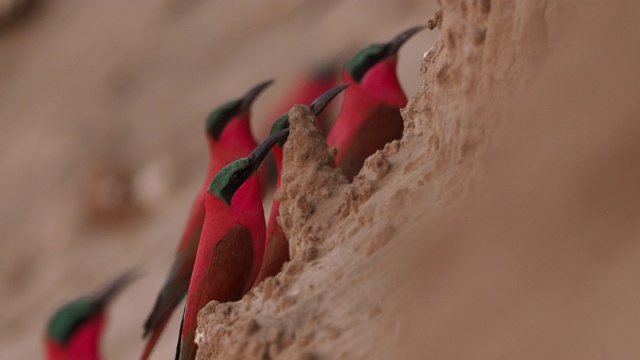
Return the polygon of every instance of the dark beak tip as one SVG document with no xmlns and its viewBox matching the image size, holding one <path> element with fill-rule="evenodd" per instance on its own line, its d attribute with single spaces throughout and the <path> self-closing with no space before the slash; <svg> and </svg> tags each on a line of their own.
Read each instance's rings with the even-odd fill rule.
<svg viewBox="0 0 640 360">
<path fill-rule="evenodd" d="M 270 79 L 262 82 L 258 84 L 252 88 L 244 95 L 242 99 L 243 99 L 242 108 L 246 110 L 251 106 L 254 101 L 265 89 L 273 84 L 275 80 L 274 79 Z"/>
<path fill-rule="evenodd" d="M 258 87 L 261 87 L 259 88 L 263 89 L 267 87 L 272 85 L 275 81 L 274 79 L 268 79 L 259 84 Z"/>
<path fill-rule="evenodd" d="M 420 25 L 408 29 L 395 36 L 388 44 L 392 53 L 396 53 L 405 42 L 407 41 L 417 33 L 425 29 L 427 25 Z"/>
<path fill-rule="evenodd" d="M 102 290 L 102 294 L 98 295 L 104 301 L 108 302 L 114 296 L 123 290 L 142 275 L 142 270 L 137 267 L 128 271 L 121 275 L 110 283 L 106 288 Z"/>
<path fill-rule="evenodd" d="M 331 101 L 340 93 L 345 89 L 351 85 L 350 83 L 345 83 L 347 84 L 342 84 L 335 87 L 327 91 L 321 95 L 312 102 L 309 107 L 313 115 L 316 116 L 320 115 Z"/>
<path fill-rule="evenodd" d="M 253 171 L 257 170 L 262 162 L 273 146 L 286 140 L 289 134 L 290 130 L 288 127 L 277 132 L 269 137 L 257 146 L 252 152 L 249 157 L 254 164 Z"/>
<path fill-rule="evenodd" d="M 252 90 L 262 90 L 267 87 L 273 84 L 275 80 L 273 79 L 268 79 L 256 85 Z"/>
<path fill-rule="evenodd" d="M 405 41 L 407 40 L 417 33 L 425 29 L 427 25 L 419 25 L 408 29 L 402 32 L 396 36 L 396 37 L 404 39 Z"/>
</svg>

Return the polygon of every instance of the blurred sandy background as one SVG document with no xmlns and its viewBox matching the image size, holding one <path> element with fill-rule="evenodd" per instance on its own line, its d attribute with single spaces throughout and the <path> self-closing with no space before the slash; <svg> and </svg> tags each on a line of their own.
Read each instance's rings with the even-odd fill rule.
<svg viewBox="0 0 640 360">
<path fill-rule="evenodd" d="M 166 273 L 193 197 L 201 183 L 208 157 L 203 131 L 205 117 L 216 105 L 240 95 L 260 80 L 275 78 L 277 83 L 260 97 L 254 107 L 254 131 L 264 131 L 270 107 L 287 89 L 294 77 L 320 62 L 346 58 L 365 43 L 387 40 L 406 27 L 426 23 L 436 8 L 430 1 L 206 1 L 202 0 L 110 1 L 36 1 L 13 21 L 7 16 L 0 27 L 0 247 L 0 285 L 3 301 L 0 322 L 0 357 L 4 359 L 33 359 L 42 357 L 41 337 L 48 315 L 68 299 L 92 292 L 123 271 L 138 266 L 145 272 L 112 306 L 103 347 L 107 359 L 134 359 L 140 354 L 142 325 Z M 421 81 L 418 74 L 423 53 L 437 40 L 437 32 L 423 32 L 403 47 L 399 67 L 400 79 L 409 97 L 416 93 Z M 156 360 L 173 356 L 178 324 L 176 316 L 155 352 Z M 2 1 L 3 12 L 11 8 L 13 1 Z"/>
</svg>

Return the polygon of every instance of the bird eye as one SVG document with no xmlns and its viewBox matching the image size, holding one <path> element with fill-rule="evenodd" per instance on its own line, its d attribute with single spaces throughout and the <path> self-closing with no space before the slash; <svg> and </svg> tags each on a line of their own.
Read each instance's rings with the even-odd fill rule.
<svg viewBox="0 0 640 360">
<path fill-rule="evenodd" d="M 241 175 L 240 172 L 234 172 L 232 175 L 232 180 L 237 181 L 239 181 L 241 179 Z"/>
</svg>

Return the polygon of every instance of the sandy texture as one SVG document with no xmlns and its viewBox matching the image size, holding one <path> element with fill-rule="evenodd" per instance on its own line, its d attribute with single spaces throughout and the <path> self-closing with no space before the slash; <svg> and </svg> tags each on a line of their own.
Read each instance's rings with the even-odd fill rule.
<svg viewBox="0 0 640 360">
<path fill-rule="evenodd" d="M 41 359 L 41 337 L 48 316 L 67 299 L 95 291 L 123 271 L 138 266 L 144 274 L 116 300 L 111 309 L 103 343 L 105 359 L 137 359 L 142 349 L 142 325 L 168 270 L 190 206 L 206 172 L 208 156 L 203 122 L 215 106 L 234 98 L 262 80 L 273 77 L 277 82 L 254 103 L 254 133 L 264 135 L 273 119 L 266 119 L 298 74 L 328 60 L 343 61 L 362 45 L 374 41 L 386 41 L 402 29 L 424 23 L 436 6 L 430 2 L 406 0 L 363 5 L 361 1 L 205 1 L 161 0 L 157 1 L 9 0 L 0 2 L 0 16 L 9 15 L 10 21 L 0 20 L 0 222 L 0 292 L 4 309 L 0 313 L 0 359 Z M 410 96 L 418 91 L 420 59 L 426 44 L 433 44 L 438 34 L 422 32 L 402 48 L 399 69 L 402 84 Z M 151 359 L 166 359 L 174 354 L 180 316 L 174 316 Z M 17 3 L 33 3 L 28 11 L 9 14 Z"/>
<path fill-rule="evenodd" d="M 634 105 L 640 73 L 634 65 L 640 54 L 625 27 L 633 23 L 631 12 L 619 3 L 596 9 L 570 2 L 442 1 L 441 41 L 427 53 L 423 62 L 423 88 L 403 112 L 407 126 L 406 136 L 370 158 L 354 184 L 347 184 L 330 169 L 331 155 L 300 107 L 292 111 L 292 135 L 285 153 L 281 222 L 292 243 L 292 262 L 278 275 L 235 304 L 210 304 L 200 315 L 200 358 L 291 358 L 296 359 L 353 358 L 634 358 L 640 354 L 636 339 L 640 326 L 636 308 L 640 296 L 638 230 L 640 169 L 636 160 L 640 158 L 638 108 Z M 617 25 L 613 42 L 593 25 L 597 20 Z"/>
</svg>

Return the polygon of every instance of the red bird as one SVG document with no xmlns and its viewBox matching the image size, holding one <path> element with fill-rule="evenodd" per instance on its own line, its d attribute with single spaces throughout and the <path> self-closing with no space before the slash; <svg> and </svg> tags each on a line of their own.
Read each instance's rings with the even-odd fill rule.
<svg viewBox="0 0 640 360">
<path fill-rule="evenodd" d="M 396 73 L 398 50 L 408 39 L 425 27 L 419 26 L 404 31 L 387 43 L 369 45 L 356 54 L 347 64 L 343 73 L 343 81 L 353 83 L 345 92 L 343 103 L 337 119 L 327 138 L 327 145 L 337 147 L 336 165 L 340 167 L 350 181 L 358 174 L 366 158 L 384 147 L 386 143 L 402 137 L 403 131 L 403 120 L 399 110 L 407 105 L 407 99 L 399 83 Z"/>
<path fill-rule="evenodd" d="M 117 294 L 136 277 L 130 272 L 119 277 L 96 295 L 77 299 L 66 304 L 57 310 L 50 319 L 46 331 L 45 347 L 48 360 L 95 360 L 100 359 L 99 343 L 105 322 L 105 309 Z"/>
<path fill-rule="evenodd" d="M 279 213 L 279 201 L 274 197 L 267 227 L 266 248 L 262 267 L 255 282 L 254 287 L 267 277 L 274 276 L 279 273 L 284 263 L 289 260 L 289 248 L 287 238 L 277 220 Z M 318 118 L 334 97 L 335 97 L 351 84 L 343 84 L 327 91 L 314 100 L 310 107 L 311 112 L 316 118 L 316 123 L 318 123 Z M 280 186 L 281 178 L 283 142 L 276 144 L 273 148 L 273 152 L 276 160 L 277 170 L 276 191 Z M 271 136 L 282 130 L 289 128 L 289 114 L 285 113 L 278 118 L 273 124 L 271 128 Z"/>
<path fill-rule="evenodd" d="M 213 111 L 208 118 L 206 124 L 206 130 L 210 151 L 210 162 L 208 172 L 204 183 L 194 202 L 168 277 L 158 296 L 154 307 L 144 325 L 144 336 L 151 334 L 143 351 L 141 359 L 147 359 L 150 355 L 165 326 L 168 322 L 173 311 L 186 295 L 191 277 L 205 216 L 205 200 L 208 186 L 215 174 L 228 163 L 239 158 L 247 156 L 257 145 L 252 135 L 250 127 L 250 109 L 253 102 L 262 91 L 273 83 L 273 79 L 260 83 L 251 89 L 241 98 L 225 103 Z M 260 188 L 264 189 L 266 182 L 265 172 L 261 171 L 259 176 Z"/>
<path fill-rule="evenodd" d="M 176 357 L 180 359 L 194 359 L 197 347 L 194 342 L 198 313 L 209 301 L 216 300 L 222 302 L 237 301 L 252 287 L 260 269 L 264 253 L 266 227 L 260 192 L 260 180 L 257 174 L 264 159 L 274 144 L 285 140 L 290 130 L 286 129 L 271 136 L 255 148 L 248 157 L 235 160 L 220 170 L 213 178 L 208 188 L 205 199 L 206 213 L 205 220 L 188 291 L 187 300 Z"/>
</svg>

